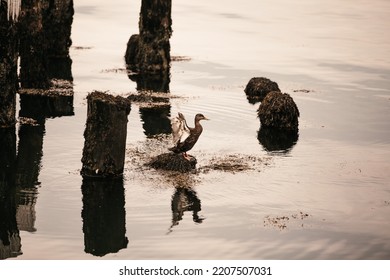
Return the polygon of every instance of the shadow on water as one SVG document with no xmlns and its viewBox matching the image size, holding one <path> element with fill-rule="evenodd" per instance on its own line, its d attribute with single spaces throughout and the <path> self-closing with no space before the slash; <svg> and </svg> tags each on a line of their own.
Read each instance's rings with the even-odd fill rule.
<svg viewBox="0 0 390 280">
<path fill-rule="evenodd" d="M 19 235 L 19 231 L 16 219 L 16 208 L 15 197 L 16 193 L 15 186 L 15 173 L 16 151 L 16 140 L 15 127 L 10 128 L 1 128 L 0 131 L 0 259 L 4 259 L 12 257 L 16 257 L 22 253 L 21 248 L 21 239 Z"/>
<path fill-rule="evenodd" d="M 81 188 L 82 192 L 82 196 L 83 208 L 81 214 L 83 221 L 84 242 L 85 252 L 97 256 L 103 256 L 110 253 L 115 253 L 124 248 L 127 248 L 128 240 L 126 236 L 125 197 L 124 193 L 123 178 L 108 179 L 92 178 L 84 177 Z"/>
<path fill-rule="evenodd" d="M 192 212 L 192 218 L 194 222 L 199 224 L 203 222 L 204 218 L 198 215 L 201 210 L 201 202 L 196 193 L 192 188 L 186 187 L 176 187 L 173 195 L 172 196 L 171 206 L 172 214 L 172 223 L 169 229 L 168 234 L 173 231 L 173 227 L 179 225 L 179 223 L 183 218 L 184 212 L 189 211 L 187 212 Z"/>
</svg>

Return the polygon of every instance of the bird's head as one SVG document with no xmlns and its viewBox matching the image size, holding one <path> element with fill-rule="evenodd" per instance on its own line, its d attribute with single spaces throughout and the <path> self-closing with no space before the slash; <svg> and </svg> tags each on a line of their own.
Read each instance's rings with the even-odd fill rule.
<svg viewBox="0 0 390 280">
<path fill-rule="evenodd" d="M 210 120 L 207 118 L 202 114 L 197 114 L 195 117 L 195 121 L 206 120 Z"/>
</svg>

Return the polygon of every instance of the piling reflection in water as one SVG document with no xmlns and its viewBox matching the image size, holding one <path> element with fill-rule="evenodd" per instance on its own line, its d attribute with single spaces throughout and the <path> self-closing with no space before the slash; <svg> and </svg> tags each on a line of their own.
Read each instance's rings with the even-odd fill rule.
<svg viewBox="0 0 390 280">
<path fill-rule="evenodd" d="M 159 134 L 171 134 L 171 127 L 169 118 L 170 114 L 170 104 L 165 106 L 159 106 L 151 108 L 139 108 L 141 118 L 143 122 L 143 126 L 144 132 L 147 137 L 152 137 Z"/>
<path fill-rule="evenodd" d="M 19 94 L 20 98 L 21 110 L 19 114 L 20 117 L 27 117 L 35 119 L 41 121 L 45 118 L 51 118 L 65 116 L 74 116 L 73 97 L 73 86 L 69 85 L 69 86 L 65 91 L 67 92 L 63 93 L 64 89 L 58 88 L 54 88 L 49 91 L 41 92 L 37 94 L 32 90 L 20 90 Z"/>
<path fill-rule="evenodd" d="M 0 128 L 0 259 L 4 259 L 17 256 L 21 254 L 21 240 L 16 220 L 15 186 L 15 174 L 16 148 L 16 140 L 15 127 L 9 128 Z"/>
<path fill-rule="evenodd" d="M 83 205 L 82 214 L 85 252 L 97 256 L 103 256 L 109 253 L 115 253 L 122 249 L 127 247 L 128 239 L 125 235 L 126 233 L 125 208 L 125 198 L 124 193 L 123 178 L 109 179 L 90 178 L 84 177 L 82 185 Z"/>
<path fill-rule="evenodd" d="M 267 152 L 276 153 L 280 153 L 285 154 L 291 151 L 291 150 L 297 142 L 299 137 L 298 130 L 289 130 L 273 128 L 265 127 L 261 126 L 258 132 L 257 139 L 258 137 L 259 142 Z"/>
<path fill-rule="evenodd" d="M 16 177 L 17 201 L 18 205 L 17 212 L 18 229 L 30 232 L 36 231 L 35 226 L 35 206 L 37 201 L 38 189 L 40 184 L 38 180 L 41 166 L 43 143 L 44 134 L 45 134 L 44 120 L 41 119 L 41 123 L 29 124 L 22 124 L 19 129 L 18 136 L 19 134 L 18 152 L 16 164 Z"/>
<path fill-rule="evenodd" d="M 188 187 L 176 187 L 175 192 L 172 196 L 171 206 L 172 214 L 172 223 L 170 229 L 169 227 L 169 232 L 172 232 L 174 226 L 180 225 L 178 224 L 183 218 L 184 212 L 189 211 L 187 212 L 192 212 L 192 218 L 195 223 L 203 223 L 204 218 L 198 215 L 201 210 L 201 202 L 196 193 L 192 188 Z"/>
</svg>

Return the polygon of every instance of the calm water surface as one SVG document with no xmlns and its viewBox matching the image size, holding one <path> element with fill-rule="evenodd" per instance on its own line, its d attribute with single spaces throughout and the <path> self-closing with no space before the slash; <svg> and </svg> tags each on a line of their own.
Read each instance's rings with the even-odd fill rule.
<svg viewBox="0 0 390 280">
<path fill-rule="evenodd" d="M 20 204 L 17 209 L 22 251 L 18 259 L 338 259 L 390 259 L 390 36 L 386 36 L 390 27 L 390 2 L 385 0 L 363 1 L 270 1 L 266 0 L 173 2 L 173 31 L 170 55 L 190 58 L 172 63 L 170 93 L 182 97 L 171 99 L 169 110 L 170 116 L 182 112 L 189 118 L 200 111 L 212 120 L 204 123 L 204 132 L 191 154 L 198 158 L 198 167 L 207 165 L 212 159 L 229 155 L 242 158 L 253 156 L 264 160 L 255 170 L 233 173 L 218 171 L 189 175 L 178 183 L 153 170 L 138 170 L 140 158 L 134 157 L 133 151 L 138 150 L 154 155 L 164 151 L 164 146 L 145 130 L 142 108 L 134 103 L 129 116 L 125 181 L 114 183 L 113 190 L 101 183 L 93 186 L 79 175 L 86 117 L 86 95 L 93 90 L 106 90 L 123 96 L 136 92 L 136 86 L 123 71 L 113 71 L 124 67 L 124 54 L 128 37 L 138 32 L 138 19 L 141 1 L 116 1 L 114 6 L 107 1 L 75 1 L 75 15 L 72 30 L 73 45 L 71 52 L 74 81 L 74 116 L 47 119 L 41 133 L 41 156 L 38 145 L 36 160 L 38 179 L 25 195 L 33 201 L 29 206 Z M 260 123 L 256 116 L 257 104 L 253 105 L 248 102 L 243 90 L 249 79 L 256 76 L 264 76 L 277 82 L 282 91 L 291 94 L 301 111 L 298 140 L 283 151 L 271 151 L 267 145 L 258 139 Z M 108 199 L 100 204 L 96 190 Z M 19 141 L 24 136 L 17 132 Z"/>
</svg>

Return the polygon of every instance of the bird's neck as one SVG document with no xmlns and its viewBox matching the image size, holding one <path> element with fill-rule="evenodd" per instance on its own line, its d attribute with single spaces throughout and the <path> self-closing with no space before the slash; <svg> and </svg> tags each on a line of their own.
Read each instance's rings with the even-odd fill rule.
<svg viewBox="0 0 390 280">
<path fill-rule="evenodd" d="M 195 120 L 195 129 L 200 130 L 202 130 L 202 127 L 199 120 Z"/>
</svg>

